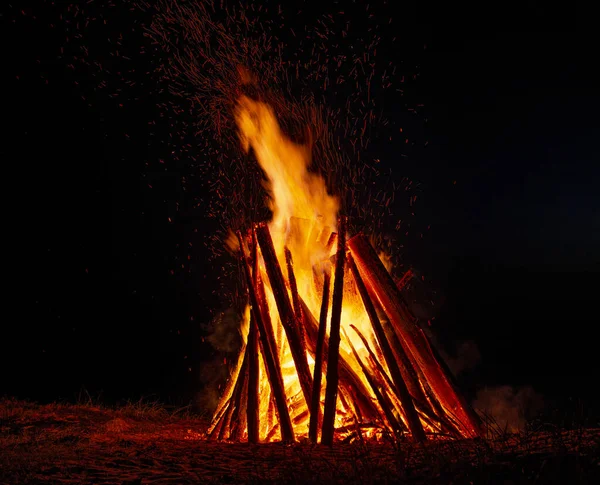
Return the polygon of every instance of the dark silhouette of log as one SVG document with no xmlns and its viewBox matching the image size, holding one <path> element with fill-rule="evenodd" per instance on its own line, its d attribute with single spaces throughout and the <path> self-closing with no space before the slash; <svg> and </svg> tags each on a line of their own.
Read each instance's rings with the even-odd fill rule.
<svg viewBox="0 0 600 485">
<path fill-rule="evenodd" d="M 269 229 L 265 223 L 259 223 L 256 228 L 257 239 L 260 247 L 267 272 L 282 324 L 285 331 L 301 386 L 307 406 L 310 406 L 311 401 L 310 397 L 312 389 L 312 379 L 306 355 L 306 350 L 302 345 L 301 335 L 287 291 L 284 278 L 275 251 Z"/>
<path fill-rule="evenodd" d="M 395 387 L 395 391 L 402 405 L 412 437 L 416 442 L 421 442 L 426 440 L 425 433 L 414 406 L 413 400 L 402 377 L 400 370 L 394 357 L 390 346 L 378 317 L 374 306 L 368 294 L 367 290 L 351 255 L 347 255 L 347 260 L 366 311 L 368 315 L 378 343 L 383 353 L 384 358 L 390 372 Z"/>
<path fill-rule="evenodd" d="M 392 412 L 392 406 L 388 399 L 380 389 L 376 381 L 367 367 L 362 361 L 350 339 L 347 339 L 355 358 L 361 368 L 366 379 L 375 395 L 378 402 L 383 411 L 385 420 L 387 421 L 390 428 L 398 440 L 400 440 L 402 436 L 400 424 Z"/>
<path fill-rule="evenodd" d="M 482 436 L 482 429 L 479 421 L 474 412 L 469 411 L 470 407 L 451 383 L 420 332 L 395 283 L 364 235 L 356 235 L 347 243 L 366 287 L 371 288 L 388 316 L 391 323 L 407 350 L 420 368 L 442 403 L 443 407 L 454 413 L 461 425 L 463 434 L 468 437 L 477 437 Z"/>
<path fill-rule="evenodd" d="M 281 428 L 282 440 L 291 442 L 295 440 L 294 433 L 288 410 L 279 360 L 274 351 L 274 342 L 270 341 L 269 336 L 273 336 L 272 327 L 270 332 L 266 329 L 272 325 L 263 320 L 263 315 L 268 316 L 268 312 L 262 309 L 266 305 L 266 301 L 260 301 L 255 287 L 253 281 L 249 265 L 245 255 L 241 234 L 238 233 L 238 238 L 240 242 L 240 257 L 246 280 L 252 308 L 252 313 L 259 329 L 259 336 L 262 342 L 262 350 L 268 377 L 275 400 L 277 408 Z M 256 283 L 260 286 L 260 279 L 257 273 L 258 282 Z"/>
<path fill-rule="evenodd" d="M 433 409 L 427 405 L 430 402 L 422 403 L 415 401 L 414 404 L 416 410 L 421 418 L 425 420 L 428 424 L 434 428 L 437 427 L 448 433 L 460 438 L 461 434 L 454 424 L 448 419 L 443 411 L 439 408 L 441 412 L 437 413 L 437 409 Z M 370 355 L 370 359 L 372 364 L 378 371 L 389 387 L 390 389 L 394 389 L 394 385 L 391 379 L 385 370 L 363 335 L 352 324 L 351 326 L 357 333 L 365 345 L 366 348 Z M 440 425 L 435 425 L 437 421 Z M 401 406 L 400 402 L 397 403 Z"/>
<path fill-rule="evenodd" d="M 248 443 L 258 443 L 260 440 L 259 393 L 259 366 L 258 343 L 258 331 L 255 318 L 251 315 L 247 347 L 249 355 L 248 368 L 248 381 L 247 404 L 246 410 L 247 414 Z M 258 283 L 259 272 L 258 255 L 258 246 L 253 230 L 253 245 L 252 252 L 253 272 L 252 277 L 255 288 Z"/>
<path fill-rule="evenodd" d="M 345 254 L 346 249 L 345 232 L 346 221 L 344 217 L 340 217 L 337 240 L 337 258 L 335 268 L 335 275 L 332 300 L 332 312 L 329 342 L 326 391 L 324 409 L 321 439 L 321 443 L 331 446 L 333 441 L 339 378 L 339 371 L 338 367 L 339 357 L 341 313 L 342 308 Z"/>
<path fill-rule="evenodd" d="M 328 267 L 323 267 L 324 276 L 323 283 L 323 293 L 320 311 L 319 323 L 315 354 L 315 360 L 313 378 L 313 382 L 312 399 L 310 411 L 309 432 L 309 438 L 313 443 L 317 443 L 319 423 L 321 419 L 321 391 L 323 355 L 323 351 L 326 332 L 329 301 L 329 292 L 331 276 L 330 271 Z"/>
<path fill-rule="evenodd" d="M 427 401 L 422 385 L 425 381 L 418 366 L 410 354 L 406 351 L 377 298 L 377 297 L 371 288 L 367 287 L 368 294 L 374 306 L 394 355 L 394 359 L 397 363 L 403 379 L 406 384 L 410 394 L 417 403 L 426 403 Z"/>
<path fill-rule="evenodd" d="M 260 440 L 259 432 L 260 428 L 259 403 L 259 373 L 258 344 L 258 333 L 255 324 L 251 321 L 254 328 L 251 327 L 249 335 L 249 343 L 248 347 L 249 351 L 248 380 L 247 402 L 246 411 L 246 417 L 248 432 L 248 441 L 251 443 L 258 443 Z"/>
<path fill-rule="evenodd" d="M 244 353 L 244 358 L 239 376 L 236 382 L 232 396 L 229 402 L 228 408 L 224 418 L 224 422 L 218 436 L 218 440 L 231 439 L 231 426 L 234 414 L 239 408 L 246 369 L 248 362 L 248 354 L 246 350 Z"/>
<path fill-rule="evenodd" d="M 235 398 L 234 403 L 234 409 L 231 418 L 231 426 L 230 439 L 234 441 L 241 441 L 244 432 L 247 426 L 247 413 L 248 389 L 250 348 L 246 346 L 245 364 L 243 366 L 243 373 L 240 377 L 241 385 Z"/>
<path fill-rule="evenodd" d="M 209 440 L 213 440 L 217 439 L 219 435 L 225 419 L 225 415 L 230 401 L 228 400 L 219 412 L 214 416 L 213 420 L 214 426 L 212 424 L 210 429 L 207 432 L 207 436 Z"/>
<path fill-rule="evenodd" d="M 391 347 L 393 351 L 394 356 L 402 375 L 411 395 L 418 402 L 425 402 L 426 398 L 421 386 L 423 381 L 419 376 L 422 375 L 417 364 L 405 350 L 398 336 L 392 327 L 389 321 L 385 320 L 382 325 Z"/>
<path fill-rule="evenodd" d="M 236 363 L 232 370 L 230 377 L 220 398 L 210 426 L 207 431 L 207 435 L 211 436 L 220 419 L 222 418 L 231 398 L 241 370 L 243 361 L 245 357 L 246 344 L 244 343 L 240 348 L 237 356 Z"/>
</svg>

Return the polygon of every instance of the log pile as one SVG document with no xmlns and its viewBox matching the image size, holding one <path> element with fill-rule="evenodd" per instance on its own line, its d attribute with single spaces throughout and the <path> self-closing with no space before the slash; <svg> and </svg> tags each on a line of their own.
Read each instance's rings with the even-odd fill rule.
<svg viewBox="0 0 600 485">
<path fill-rule="evenodd" d="M 247 287 L 251 311 L 248 333 L 207 433 L 210 439 L 258 442 L 280 440 L 290 442 L 304 439 L 329 445 L 341 440 L 395 438 L 421 442 L 433 437 L 468 438 L 482 436 L 480 419 L 458 390 L 446 366 L 404 301 L 400 284 L 395 283 L 366 237 L 361 234 L 346 239 L 345 220 L 340 219 L 337 233 L 318 234 L 329 257 L 314 264 L 312 284 L 321 301 L 311 309 L 296 281 L 293 254 L 286 245 L 282 255 L 277 255 L 267 223 L 256 224 L 247 234 L 238 233 L 240 263 Z M 353 297 L 365 316 L 361 325 L 346 316 L 346 302 Z"/>
</svg>

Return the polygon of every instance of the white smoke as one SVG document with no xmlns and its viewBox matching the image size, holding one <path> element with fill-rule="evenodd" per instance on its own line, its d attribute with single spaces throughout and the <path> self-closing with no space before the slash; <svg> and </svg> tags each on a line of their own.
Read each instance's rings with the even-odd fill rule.
<svg viewBox="0 0 600 485">
<path fill-rule="evenodd" d="M 507 385 L 493 387 L 487 387 L 477 392 L 477 395 L 473 403 L 473 407 L 482 414 L 487 421 L 499 431 L 516 432 L 523 431 L 528 421 L 533 417 L 542 409 L 543 403 L 542 395 L 538 393 L 530 386 L 514 387 Z"/>
</svg>

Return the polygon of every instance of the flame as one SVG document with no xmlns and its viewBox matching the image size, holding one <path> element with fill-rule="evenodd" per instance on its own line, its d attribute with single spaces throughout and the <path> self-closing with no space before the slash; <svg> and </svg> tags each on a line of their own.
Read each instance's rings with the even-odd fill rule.
<svg viewBox="0 0 600 485">
<path fill-rule="evenodd" d="M 254 151 L 257 159 L 267 178 L 266 187 L 270 197 L 270 208 L 274 214 L 270 229 L 274 237 L 289 234 L 293 218 L 312 222 L 321 227 L 335 227 L 339 203 L 337 198 L 328 194 L 325 182 L 322 177 L 308 170 L 311 163 L 311 147 L 294 143 L 282 132 L 274 112 L 268 104 L 242 96 L 239 101 L 236 112 L 236 119 L 239 129 L 242 145 L 247 152 L 251 146 Z M 310 246 L 300 251 L 294 251 L 294 256 L 312 254 Z M 280 245 L 284 241 L 280 240 L 275 243 Z"/>
<path fill-rule="evenodd" d="M 298 291 L 312 315 L 319 317 L 322 296 L 315 283 L 336 248 L 326 244 L 336 226 L 339 201 L 335 196 L 329 194 L 323 177 L 310 171 L 311 159 L 311 147 L 295 143 L 283 133 L 272 107 L 265 103 L 242 96 L 237 104 L 235 116 L 242 145 L 246 151 L 253 150 L 266 178 L 265 187 L 269 196 L 268 204 L 273 214 L 269 227 L 280 266 L 285 274 L 286 262 L 283 249 L 288 248 L 293 256 L 293 265 Z M 366 345 L 378 351 L 372 327 L 353 279 L 348 277 L 345 282 L 341 321 L 340 359 L 348 364 L 363 386 L 363 396 L 377 407 L 377 400 L 353 351 L 354 350 L 363 364 L 369 366 L 369 372 L 380 372 L 373 368 Z M 308 436 L 309 407 L 304 398 L 290 348 L 278 314 L 276 302 L 268 280 L 263 261 L 259 261 L 259 268 L 265 287 L 268 306 L 271 310 L 271 318 L 290 416 L 296 437 Z M 259 377 L 260 395 L 259 411 L 261 440 L 272 441 L 281 438 L 266 371 L 261 357 Z M 355 428 L 359 421 L 347 389 L 340 388 L 337 403 L 335 427 L 339 429 L 345 426 Z M 306 356 L 311 373 L 315 371 L 313 356 L 308 351 Z M 364 437 L 377 437 L 377 428 L 363 432 Z M 321 407 L 324 401 L 326 376 L 324 372 L 321 393 Z M 394 395 L 389 395 L 397 410 L 402 408 Z M 406 425 L 406 417 L 399 410 L 397 419 Z M 382 371 L 390 375 L 384 360 L 380 358 Z M 383 257 L 384 262 L 389 265 L 390 261 Z M 330 306 L 328 318 L 332 318 Z"/>
<path fill-rule="evenodd" d="M 299 292 L 313 315 L 319 315 L 321 298 L 315 288 L 313 267 L 320 267 L 328 258 L 334 248 L 326 246 L 327 239 L 336 227 L 339 202 L 335 196 L 329 194 L 323 177 L 310 171 L 311 159 L 311 147 L 295 143 L 283 133 L 273 109 L 267 104 L 242 95 L 238 103 L 235 116 L 242 145 L 245 151 L 253 150 L 266 178 L 265 187 L 269 196 L 269 207 L 274 215 L 269 227 L 281 267 L 285 268 L 284 247 L 290 248 L 294 259 L 294 270 Z M 290 349 L 276 315 L 272 312 L 272 321 L 279 351 L 286 395 L 290 403 L 290 413 L 297 436 L 307 436 L 309 418 L 308 407 L 304 400 Z M 356 375 L 363 376 L 360 367 L 353 357 L 351 348 L 346 339 L 350 338 L 357 351 L 366 353 L 363 343 L 346 322 L 350 322 L 358 328 L 372 341 L 373 336 L 365 310 L 355 289 L 350 285 L 344 296 L 342 312 L 342 339 L 340 353 L 346 361 L 351 363 Z M 269 439 L 279 438 L 278 432 L 270 433 L 269 425 L 273 412 L 270 406 L 268 382 L 263 367 L 260 380 L 262 395 L 260 418 L 264 435 Z M 336 426 L 347 424 L 356 418 L 341 396 L 337 408 Z M 276 309 L 276 303 L 271 290 L 267 286 L 267 297 L 269 308 Z M 312 373 L 314 366 L 313 356 L 309 354 L 307 358 Z M 325 395 L 325 384 L 320 394 L 323 402 Z M 261 272 L 266 275 L 265 269 L 261 267 Z M 369 389 L 367 381 L 364 388 Z"/>
</svg>

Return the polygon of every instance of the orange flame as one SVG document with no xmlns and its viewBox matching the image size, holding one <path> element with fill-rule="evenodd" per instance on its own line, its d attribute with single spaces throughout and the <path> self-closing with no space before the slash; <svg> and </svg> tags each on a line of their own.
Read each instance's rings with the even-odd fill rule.
<svg viewBox="0 0 600 485">
<path fill-rule="evenodd" d="M 294 143 L 283 133 L 272 108 L 265 103 L 242 96 L 237 105 L 235 115 L 243 148 L 248 152 L 251 147 L 266 177 L 265 185 L 270 199 L 269 206 L 273 213 L 273 218 L 269 226 L 280 267 L 286 268 L 284 248 L 288 248 L 294 256 L 294 270 L 298 291 L 313 317 L 320 315 L 321 297 L 315 283 L 315 275 L 323 265 L 328 265 L 333 247 L 327 247 L 326 242 L 336 226 L 339 200 L 328 193 L 324 179 L 309 170 L 311 162 L 311 147 Z M 363 364 L 375 373 L 382 371 L 389 375 L 389 369 L 382 359 L 379 370 L 375 369 L 366 346 L 379 351 L 370 321 L 353 280 L 344 283 L 341 330 L 340 359 L 349 366 L 362 384 L 364 398 L 378 407 L 377 400 L 354 351 Z M 290 348 L 276 310 L 270 312 L 291 420 L 297 437 L 306 437 L 308 433 L 309 407 L 304 398 Z M 275 418 L 275 412 L 270 393 L 270 385 L 261 358 L 259 415 L 261 439 L 271 441 L 281 437 Z M 340 389 L 336 412 L 336 428 L 358 425 L 358 420 L 348 390 Z M 259 261 L 259 269 L 266 287 L 266 295 L 269 308 L 275 310 L 276 304 L 263 261 Z M 406 418 L 396 397 L 388 391 L 388 395 L 398 412 L 396 419 L 406 424 Z M 307 360 L 312 373 L 314 366 L 313 356 L 307 353 Z M 377 436 L 377 428 L 373 427 L 372 432 L 366 431 L 363 436 Z M 321 403 L 325 396 L 325 384 L 321 390 Z M 430 425 L 423 421 L 425 427 Z M 328 314 L 331 319 L 331 308 Z"/>
</svg>

